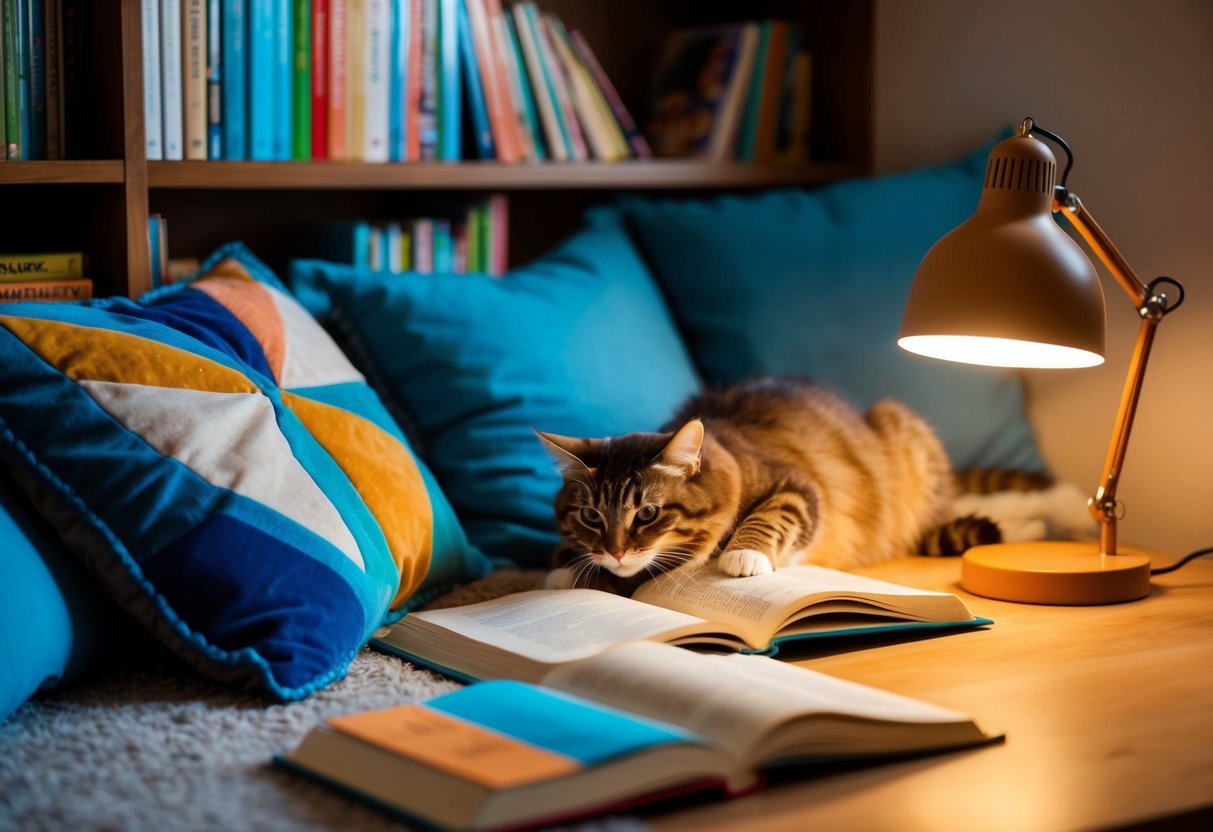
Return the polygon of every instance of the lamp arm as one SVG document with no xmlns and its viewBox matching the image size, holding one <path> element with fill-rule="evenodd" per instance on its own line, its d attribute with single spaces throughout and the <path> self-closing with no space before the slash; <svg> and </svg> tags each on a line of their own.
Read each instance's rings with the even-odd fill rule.
<svg viewBox="0 0 1213 832">
<path fill-rule="evenodd" d="M 1142 320 L 1138 333 L 1099 486 L 1088 502 L 1092 514 L 1100 524 L 1101 553 L 1115 556 L 1117 549 L 1117 505 L 1116 492 L 1149 356 L 1158 325 L 1164 316 L 1177 309 L 1184 299 L 1183 286 L 1169 277 L 1161 277 L 1148 284 L 1143 283 L 1076 195 L 1059 186 L 1053 205 L 1053 212 L 1062 214 L 1083 238 L 1089 247 L 1131 299 Z M 1178 290 L 1178 297 L 1172 304 L 1165 293 L 1157 290 L 1162 284 L 1169 284 Z"/>
</svg>

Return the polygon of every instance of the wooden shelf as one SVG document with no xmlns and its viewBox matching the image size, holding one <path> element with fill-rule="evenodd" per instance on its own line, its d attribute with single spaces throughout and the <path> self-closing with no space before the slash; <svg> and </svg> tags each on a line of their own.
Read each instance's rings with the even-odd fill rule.
<svg viewBox="0 0 1213 832">
<path fill-rule="evenodd" d="M 124 161 L 114 160 L 31 161 L 15 162 L 0 163 L 0 184 L 121 184 L 124 180 Z"/>
<path fill-rule="evenodd" d="M 152 162 L 147 165 L 149 187 L 153 189 L 208 189 L 457 190 L 672 189 L 713 189 L 758 188 L 793 185 L 809 186 L 866 174 L 865 166 L 856 164 L 820 163 L 791 166 L 762 166 L 674 160 L 648 160 L 613 163 L 550 163 L 510 165 L 493 162 L 383 164 L 324 162 Z"/>
</svg>

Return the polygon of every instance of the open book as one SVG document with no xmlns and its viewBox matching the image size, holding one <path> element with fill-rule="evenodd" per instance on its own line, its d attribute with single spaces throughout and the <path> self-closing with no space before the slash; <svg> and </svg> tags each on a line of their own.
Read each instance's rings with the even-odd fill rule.
<svg viewBox="0 0 1213 832">
<path fill-rule="evenodd" d="M 957 596 L 925 591 L 816 566 L 792 566 L 764 575 L 743 578 L 727 577 L 710 566 L 688 575 L 672 573 L 647 582 L 630 598 L 589 589 L 531 590 L 468 606 L 412 613 L 377 634 L 374 645 L 465 680 L 504 678 L 538 681 L 550 668 L 596 654 L 612 646 L 629 641 L 644 640 L 773 654 L 781 643 L 802 639 L 907 629 L 971 627 L 992 623 L 972 615 Z"/>
<path fill-rule="evenodd" d="M 910 754 L 976 745 L 993 740 L 966 715 L 758 656 L 700 654 L 650 642 L 632 642 L 549 671 L 542 687 L 515 681 L 482 682 L 425 703 L 332 719 L 306 736 L 299 747 L 275 760 L 424 823 L 448 829 L 481 829 L 550 823 L 698 789 L 722 787 L 727 794 L 744 793 L 761 785 L 761 770 L 771 764 Z"/>
</svg>

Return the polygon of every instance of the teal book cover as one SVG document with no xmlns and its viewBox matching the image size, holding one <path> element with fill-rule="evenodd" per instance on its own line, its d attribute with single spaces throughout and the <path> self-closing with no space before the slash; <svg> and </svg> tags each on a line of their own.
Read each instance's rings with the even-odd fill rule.
<svg viewBox="0 0 1213 832">
<path fill-rule="evenodd" d="M 224 159 L 240 161 L 249 157 L 247 127 L 248 59 L 247 44 L 249 35 L 248 18 L 248 0 L 223 0 L 221 97 L 222 101 L 222 146 Z"/>
</svg>

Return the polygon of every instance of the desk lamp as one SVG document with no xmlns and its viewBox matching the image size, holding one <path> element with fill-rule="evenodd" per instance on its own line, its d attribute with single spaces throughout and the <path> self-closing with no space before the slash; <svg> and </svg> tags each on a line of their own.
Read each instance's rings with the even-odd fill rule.
<svg viewBox="0 0 1213 832">
<path fill-rule="evenodd" d="M 1143 598 L 1150 593 L 1150 556 L 1145 552 L 1118 546 L 1116 490 L 1157 324 L 1184 302 L 1183 286 L 1166 276 L 1143 284 L 1066 183 L 1074 157 L 1065 141 L 1027 118 L 1016 135 L 997 144 L 990 153 L 983 190 L 975 215 L 937 241 L 919 265 L 906 305 L 898 344 L 908 351 L 940 359 L 993 366 L 1033 368 L 1087 367 L 1102 364 L 1105 328 L 1104 297 L 1095 268 L 1079 246 L 1056 223 L 1051 214 L 1063 215 L 1132 301 L 1141 322 L 1099 487 L 1087 503 L 1100 529 L 1099 541 L 1044 541 L 976 546 L 963 555 L 961 585 L 974 594 L 1010 601 L 1066 605 L 1108 604 Z M 1067 162 L 1059 183 L 1055 185 L 1056 157 L 1036 134 L 1054 142 L 1065 151 Z M 1162 290 L 1174 289 L 1174 301 Z"/>
</svg>

